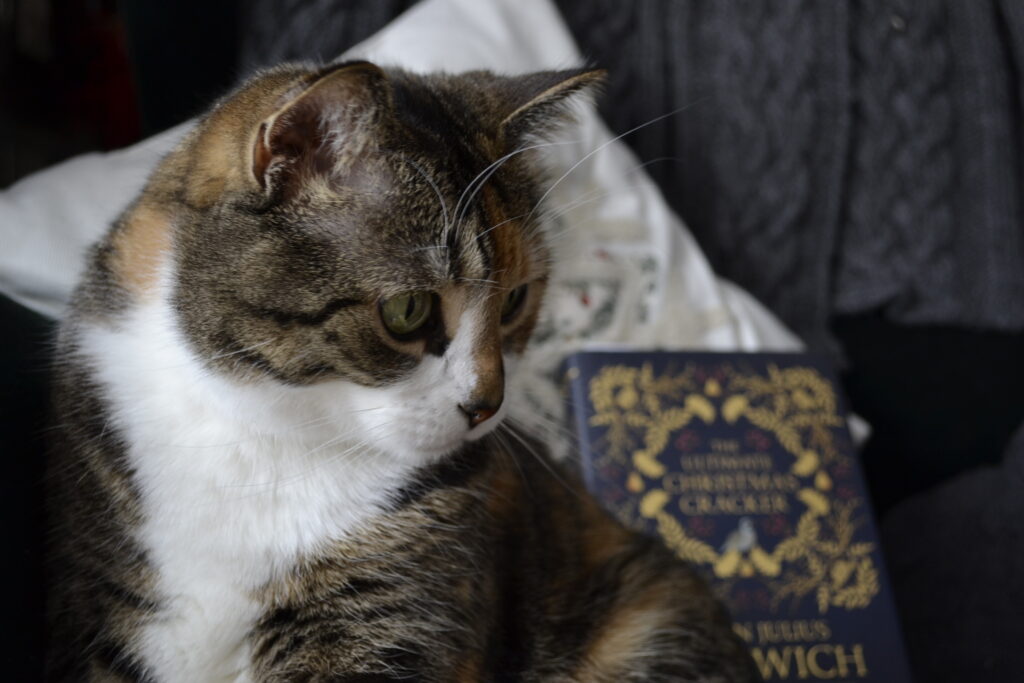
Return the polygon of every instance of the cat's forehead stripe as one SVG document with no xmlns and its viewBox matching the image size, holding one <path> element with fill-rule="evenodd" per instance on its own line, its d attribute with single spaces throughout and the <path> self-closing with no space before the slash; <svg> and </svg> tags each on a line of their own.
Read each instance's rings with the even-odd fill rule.
<svg viewBox="0 0 1024 683">
<path fill-rule="evenodd" d="M 490 257 L 486 252 L 486 245 L 477 242 L 477 231 L 469 225 L 469 220 L 445 228 L 442 239 L 444 245 L 441 251 L 444 258 L 444 266 L 440 275 L 443 280 L 455 283 L 486 278 L 489 269 Z"/>
<path fill-rule="evenodd" d="M 527 275 L 523 233 L 520 222 L 507 215 L 500 203 L 497 192 L 486 186 L 483 192 L 483 214 L 485 218 L 484 228 L 477 242 L 485 242 L 490 253 L 490 260 L 487 277 L 497 281 L 502 286 L 514 286 Z"/>
</svg>

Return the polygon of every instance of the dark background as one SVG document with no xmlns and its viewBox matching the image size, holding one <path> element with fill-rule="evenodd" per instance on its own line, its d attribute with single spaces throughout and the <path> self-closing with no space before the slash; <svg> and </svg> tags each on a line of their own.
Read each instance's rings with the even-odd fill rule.
<svg viewBox="0 0 1024 683">
<path fill-rule="evenodd" d="M 0 189 L 31 172 L 83 151 L 118 148 L 196 115 L 239 79 L 240 2 L 177 2 L 0 0 Z M 873 425 L 874 433 L 863 454 L 869 484 L 883 526 L 890 509 L 915 494 L 931 491 L 960 473 L 1000 461 L 1009 438 L 1024 416 L 1020 387 L 1024 384 L 1024 335 L 946 327 L 902 326 L 870 314 L 835 318 L 832 328 L 847 355 L 843 381 L 853 408 Z M 42 510 L 48 353 L 53 323 L 0 296 L 0 442 L 5 530 L 8 544 L 8 627 L 1 651 L 5 680 L 36 680 L 43 638 L 41 546 L 45 533 Z M 894 583 L 905 626 L 919 622 L 922 612 L 901 596 L 899 576 Z M 928 658 L 927 645 L 908 632 L 911 658 L 919 670 Z M 598 47 L 587 51 L 601 64 Z M 396 0 L 396 10 L 413 3 Z M 890 556 L 903 550 L 887 548 Z"/>
<path fill-rule="evenodd" d="M 0 189 L 28 174 L 85 151 L 116 149 L 198 114 L 236 81 L 237 22 L 234 2 L 57 1 L 0 0 Z M 55 330 L 52 322 L 0 295 L 0 502 L 7 548 L 5 626 L 0 646 L 0 679 L 7 681 L 40 681 L 44 637 L 44 575 L 43 548 L 46 531 L 43 510 L 45 431 L 48 400 L 49 351 Z"/>
</svg>

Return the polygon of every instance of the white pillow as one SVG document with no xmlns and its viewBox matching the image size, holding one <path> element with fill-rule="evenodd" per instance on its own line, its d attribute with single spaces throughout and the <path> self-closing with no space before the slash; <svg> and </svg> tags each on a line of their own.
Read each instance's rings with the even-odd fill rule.
<svg viewBox="0 0 1024 683">
<path fill-rule="evenodd" d="M 581 109 L 578 128 L 567 131 L 566 139 L 574 142 L 548 148 L 544 155 L 558 181 L 547 198 L 558 219 L 554 239 L 560 257 L 552 277 L 548 306 L 537 337 L 516 377 L 528 387 L 526 404 L 510 408 L 535 429 L 560 411 L 560 398 L 552 377 L 565 354 L 584 347 L 645 347 L 736 350 L 795 350 L 801 342 L 743 290 L 715 276 L 689 231 L 682 225 L 627 147 L 613 139 L 591 107 Z M 82 267 L 83 253 L 141 188 L 149 171 L 191 124 L 187 123 L 125 150 L 83 156 L 29 177 L 0 194 L 0 291 L 45 314 L 59 317 Z M 417 71 L 486 69 L 509 74 L 575 66 L 583 61 L 567 29 L 550 0 L 424 0 L 346 55 Z"/>
<path fill-rule="evenodd" d="M 71 292 L 83 269 L 85 252 L 105 231 L 113 220 L 140 191 L 157 161 L 174 146 L 192 124 L 185 123 L 126 149 L 108 153 L 93 153 L 82 155 L 24 178 L 0 193 L 0 292 L 45 315 L 56 318 L 61 316 Z"/>
</svg>

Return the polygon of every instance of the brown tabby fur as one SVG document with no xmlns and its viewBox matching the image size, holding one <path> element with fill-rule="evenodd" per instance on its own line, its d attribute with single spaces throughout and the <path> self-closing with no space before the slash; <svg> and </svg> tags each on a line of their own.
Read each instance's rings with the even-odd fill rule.
<svg viewBox="0 0 1024 683">
<path fill-rule="evenodd" d="M 78 331 L 85 323 L 116 325 L 123 312 L 152 296 L 162 267 L 175 263 L 174 305 L 188 342 L 211 369 L 238 377 L 301 385 L 339 379 L 377 387 L 398 381 L 427 354 L 442 355 L 459 325 L 459 313 L 473 297 L 489 297 L 491 316 L 473 354 L 481 403 L 500 404 L 504 384 L 502 354 L 522 351 L 533 327 L 547 275 L 548 252 L 532 211 L 544 187 L 525 154 L 512 157 L 500 167 L 451 228 L 440 219 L 439 192 L 452 210 L 463 189 L 491 163 L 551 127 L 567 97 L 599 80 L 595 72 L 551 72 L 507 79 L 483 72 L 423 77 L 355 62 L 326 68 L 290 64 L 258 75 L 218 105 L 156 170 L 145 190 L 97 247 L 62 334 L 56 407 L 59 423 L 52 470 L 54 519 L 51 681 L 152 681 L 134 645 L 138 628 L 161 611 L 153 565 L 131 532 L 141 523 L 141 495 L 126 455 L 125 437 L 109 424 L 109 411 L 91 368 L 77 357 Z M 504 439 L 491 435 L 418 472 L 393 498 L 388 512 L 318 555 L 305 557 L 257 593 L 264 612 L 250 630 L 253 681 L 753 681 L 757 673 L 723 610 L 692 570 L 654 541 L 622 529 L 587 496 L 577 478 L 546 459 L 541 445 L 508 431 Z M 433 334 L 398 340 L 383 330 L 376 302 L 410 290 L 435 292 L 444 305 Z M 503 294 L 523 282 L 531 283 L 525 310 L 510 327 L 499 324 Z M 335 140 L 324 133 L 324 110 L 350 134 Z"/>
</svg>

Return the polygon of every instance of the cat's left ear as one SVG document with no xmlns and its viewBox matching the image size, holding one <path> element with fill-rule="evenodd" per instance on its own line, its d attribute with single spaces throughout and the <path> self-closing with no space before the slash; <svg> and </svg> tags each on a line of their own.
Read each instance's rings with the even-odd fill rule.
<svg viewBox="0 0 1024 683">
<path fill-rule="evenodd" d="M 603 85 L 607 72 L 602 69 L 575 69 L 571 70 L 537 72 L 507 79 L 503 85 L 503 93 L 511 111 L 504 118 L 499 125 L 499 134 L 507 141 L 518 141 L 531 135 L 542 134 L 554 125 L 571 118 L 570 104 L 577 97 L 593 93 Z"/>
<path fill-rule="evenodd" d="M 387 76 L 379 67 L 368 62 L 351 62 L 336 67 L 324 73 L 271 117 L 260 124 L 252 149 L 252 176 L 264 191 L 287 196 L 289 189 L 295 189 L 310 175 L 328 175 L 338 178 L 354 168 L 355 162 L 374 139 L 382 118 L 392 105 Z"/>
</svg>

